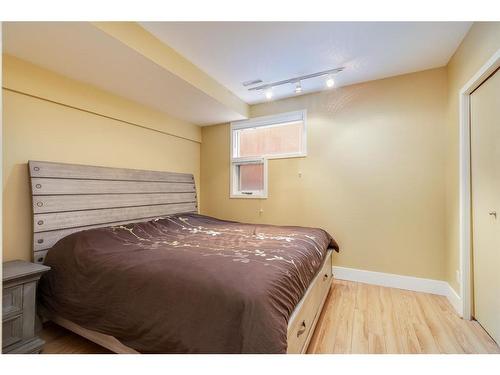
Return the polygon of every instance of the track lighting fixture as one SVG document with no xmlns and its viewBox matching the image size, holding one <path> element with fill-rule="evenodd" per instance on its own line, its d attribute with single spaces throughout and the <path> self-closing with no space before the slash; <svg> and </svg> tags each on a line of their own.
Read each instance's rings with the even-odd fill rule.
<svg viewBox="0 0 500 375">
<path fill-rule="evenodd" d="M 335 83 L 333 79 L 333 75 L 338 73 L 344 70 L 344 67 L 340 67 L 332 69 L 318 72 L 310 74 L 270 83 L 263 84 L 256 86 L 252 85 L 257 84 L 260 80 L 248 81 L 244 83 L 244 86 L 254 86 L 248 88 L 249 91 L 264 91 L 267 100 L 271 100 L 273 96 L 272 89 L 277 86 L 288 84 L 295 84 L 295 93 L 298 94 L 302 93 L 301 81 L 317 77 L 328 76 L 325 82 L 327 87 L 329 88 L 333 87 Z"/>
</svg>

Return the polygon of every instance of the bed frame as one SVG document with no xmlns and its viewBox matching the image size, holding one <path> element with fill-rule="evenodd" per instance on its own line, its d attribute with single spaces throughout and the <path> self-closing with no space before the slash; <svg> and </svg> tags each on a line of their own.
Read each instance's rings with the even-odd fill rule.
<svg viewBox="0 0 500 375">
<path fill-rule="evenodd" d="M 72 233 L 87 229 L 150 220 L 168 215 L 179 213 L 198 212 L 197 198 L 194 178 L 192 174 L 104 167 L 37 161 L 28 161 L 31 184 L 33 216 L 33 259 L 35 263 L 43 263 L 47 252 L 58 240 Z M 331 250 L 317 275 L 294 311 L 289 321 L 287 333 L 288 353 L 305 353 L 332 282 Z M 133 349 L 126 346 L 114 337 L 87 329 L 61 317 L 39 310 L 44 317 L 116 353 L 138 353 Z"/>
</svg>

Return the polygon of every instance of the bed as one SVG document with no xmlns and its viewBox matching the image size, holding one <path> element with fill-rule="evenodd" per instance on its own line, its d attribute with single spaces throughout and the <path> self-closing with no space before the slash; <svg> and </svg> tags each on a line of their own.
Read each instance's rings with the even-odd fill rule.
<svg viewBox="0 0 500 375">
<path fill-rule="evenodd" d="M 322 229 L 248 224 L 226 221 L 198 214 L 196 191 L 193 175 L 187 174 L 114 168 L 34 161 L 29 161 L 32 190 L 34 262 L 50 264 L 52 270 L 41 279 L 39 287 L 39 311 L 44 317 L 117 353 L 304 353 L 306 349 L 332 282 L 332 251 L 339 249 L 332 237 Z"/>
</svg>

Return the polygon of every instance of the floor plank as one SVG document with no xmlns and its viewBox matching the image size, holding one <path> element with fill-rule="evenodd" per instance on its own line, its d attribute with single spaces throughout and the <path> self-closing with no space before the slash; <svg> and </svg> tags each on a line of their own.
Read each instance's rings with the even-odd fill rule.
<svg viewBox="0 0 500 375">
<path fill-rule="evenodd" d="M 404 353 L 402 342 L 402 338 L 397 333 L 401 331 L 401 326 L 398 317 L 397 311 L 394 306 L 390 288 L 378 288 L 381 306 L 381 315 L 384 336 L 386 347 L 386 354 L 397 354 Z"/>
<path fill-rule="evenodd" d="M 458 354 L 463 353 L 500 353 L 500 348 L 476 321 L 465 321 L 457 315 L 445 297 L 434 295 L 339 280 L 335 280 L 329 293 L 308 349 L 308 353 L 347 353 L 364 354 L 387 353 L 393 354 L 434 353 Z M 66 353 L 99 354 L 110 353 L 108 350 L 50 322 L 44 325 L 41 336 L 46 342 L 42 352 L 46 354 Z"/>
</svg>

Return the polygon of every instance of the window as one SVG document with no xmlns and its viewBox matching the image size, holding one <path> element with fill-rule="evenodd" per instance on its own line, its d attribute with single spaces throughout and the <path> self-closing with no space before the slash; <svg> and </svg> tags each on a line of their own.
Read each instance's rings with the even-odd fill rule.
<svg viewBox="0 0 500 375">
<path fill-rule="evenodd" d="M 299 157 L 306 156 L 306 138 L 305 111 L 299 111 L 279 115 L 262 117 L 235 122 L 231 124 L 232 149 L 232 158 L 251 157 L 265 157 L 269 159 L 291 157 Z"/>
<path fill-rule="evenodd" d="M 235 122 L 231 124 L 231 190 L 230 197 L 235 198 L 267 198 L 267 159 L 301 157 L 306 156 L 306 111 L 297 111 L 273 116 L 268 116 Z"/>
<path fill-rule="evenodd" d="M 232 161 L 231 171 L 232 187 L 232 192 L 231 197 L 240 197 L 267 198 L 267 160 L 262 158 L 258 159 L 254 158 L 250 159 L 244 158 L 237 158 Z"/>
</svg>

